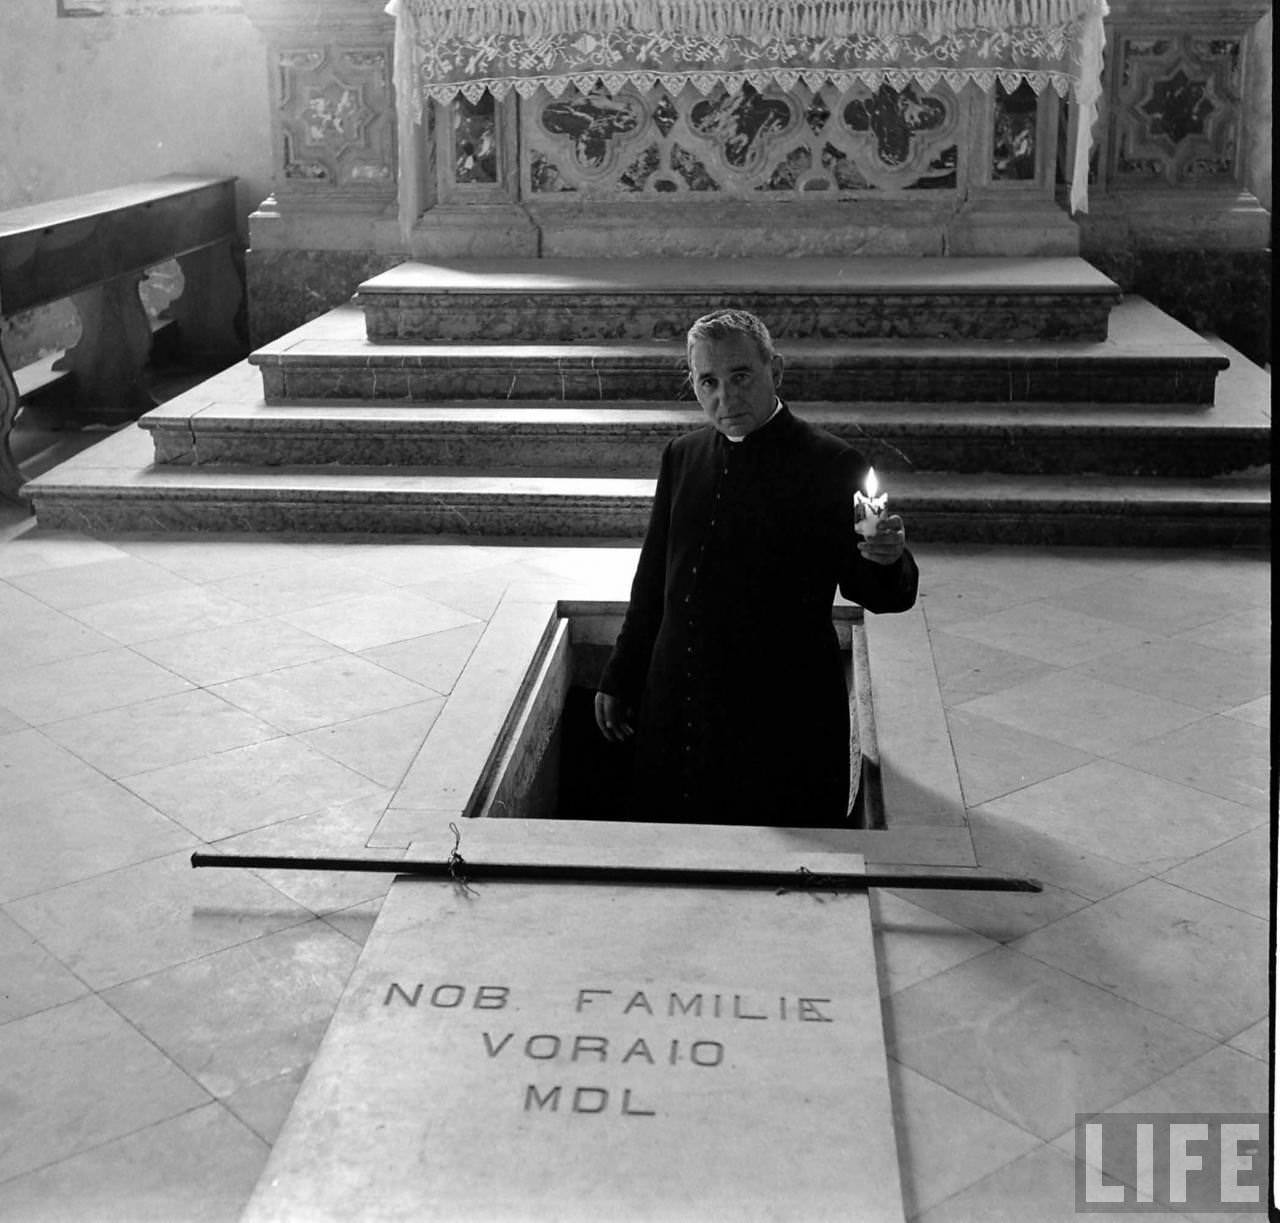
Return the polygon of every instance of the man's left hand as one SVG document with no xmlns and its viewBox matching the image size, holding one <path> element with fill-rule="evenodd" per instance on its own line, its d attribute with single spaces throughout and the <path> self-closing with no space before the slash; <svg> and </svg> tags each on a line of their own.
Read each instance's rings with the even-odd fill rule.
<svg viewBox="0 0 1280 1223">
<path fill-rule="evenodd" d="M 904 553 L 906 544 L 905 528 L 900 515 L 890 515 L 880 519 L 875 536 L 860 541 L 857 548 L 864 558 L 876 564 L 889 565 L 896 563 Z"/>
</svg>

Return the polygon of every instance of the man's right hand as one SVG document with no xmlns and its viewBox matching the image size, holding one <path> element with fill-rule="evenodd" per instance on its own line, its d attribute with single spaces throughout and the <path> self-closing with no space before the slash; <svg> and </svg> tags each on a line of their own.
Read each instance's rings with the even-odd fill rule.
<svg viewBox="0 0 1280 1223">
<path fill-rule="evenodd" d="M 596 723 L 603 737 L 610 742 L 621 743 L 634 734 L 630 712 L 619 697 L 597 691 L 594 702 L 594 710 Z"/>
</svg>

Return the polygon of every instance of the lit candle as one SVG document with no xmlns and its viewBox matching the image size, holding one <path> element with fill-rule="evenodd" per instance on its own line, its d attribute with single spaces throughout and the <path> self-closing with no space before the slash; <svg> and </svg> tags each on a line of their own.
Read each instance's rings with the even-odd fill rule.
<svg viewBox="0 0 1280 1223">
<path fill-rule="evenodd" d="M 879 492 L 878 481 L 873 467 L 868 469 L 864 485 L 865 493 L 861 490 L 855 491 L 854 499 L 855 513 L 855 531 L 866 538 L 872 538 L 877 532 L 878 526 L 887 509 L 887 494 Z"/>
</svg>

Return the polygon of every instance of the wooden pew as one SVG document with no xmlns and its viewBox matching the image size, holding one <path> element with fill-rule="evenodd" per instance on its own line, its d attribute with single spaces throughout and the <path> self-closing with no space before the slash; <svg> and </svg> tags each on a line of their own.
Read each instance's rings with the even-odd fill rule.
<svg viewBox="0 0 1280 1223">
<path fill-rule="evenodd" d="M 247 348 L 235 325 L 243 295 L 242 253 L 236 230 L 234 178 L 172 176 L 0 212 L 0 320 L 67 297 L 75 304 L 82 326 L 82 339 L 54 366 L 74 374 L 72 410 L 78 418 L 124 422 L 155 405 L 143 378 L 153 332 L 137 289 L 149 268 L 176 257 L 185 281 L 184 292 L 167 310 L 180 326 L 184 350 L 197 356 L 237 359 Z M 0 345 L 0 496 L 14 500 L 23 481 L 8 441 L 23 400 L 15 376 Z"/>
</svg>

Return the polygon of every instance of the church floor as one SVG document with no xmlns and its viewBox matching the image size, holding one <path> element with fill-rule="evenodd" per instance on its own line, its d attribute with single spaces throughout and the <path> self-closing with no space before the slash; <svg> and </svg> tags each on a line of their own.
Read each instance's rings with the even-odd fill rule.
<svg viewBox="0 0 1280 1223">
<path fill-rule="evenodd" d="M 247 1200 L 389 885 L 385 878 L 190 870 L 192 849 L 302 839 L 333 853 L 363 845 L 445 701 L 485 622 L 511 581 L 630 570 L 635 550 L 332 538 L 82 536 L 42 532 L 12 510 L 0 534 L 0 1220 L 235 1220 Z M 1261 1112 L 1267 1107 L 1267 925 L 1269 909 L 1269 561 L 1256 552 L 1078 550 L 920 546 L 924 612 L 980 863 L 1045 880 L 1041 895 L 876 893 L 873 908 L 907 1217 L 929 1222 L 1074 1219 L 1073 1119 L 1078 1111 Z"/>
</svg>

